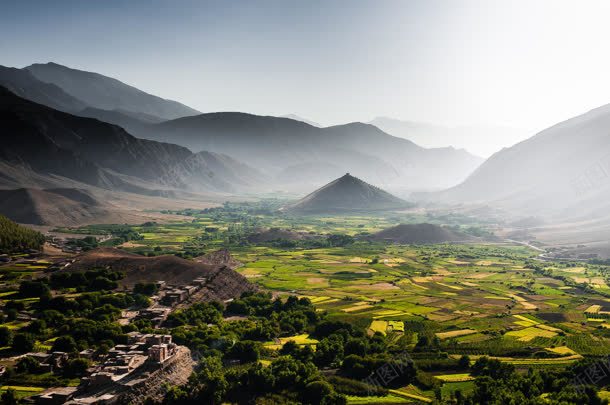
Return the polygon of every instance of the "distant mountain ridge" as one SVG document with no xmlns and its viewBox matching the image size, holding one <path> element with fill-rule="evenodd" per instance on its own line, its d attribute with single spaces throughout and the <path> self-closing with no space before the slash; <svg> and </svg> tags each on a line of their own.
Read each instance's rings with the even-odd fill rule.
<svg viewBox="0 0 610 405">
<path fill-rule="evenodd" d="M 157 189 L 201 190 L 227 192 L 255 185 L 258 171 L 240 163 L 229 157 L 218 154 L 206 153 L 195 154 L 181 146 L 135 138 L 120 127 L 93 119 L 75 116 L 20 98 L 0 86 L 0 131 L 2 138 L 0 149 L 0 163 L 14 167 L 22 167 L 21 173 L 26 175 L 32 171 L 32 176 L 59 176 L 97 187 L 142 193 L 153 193 Z M 0 184 L 14 185 L 10 177 L 4 179 L 0 175 Z"/>
<path fill-rule="evenodd" d="M 413 189 L 441 189 L 459 183 L 481 163 L 482 159 L 472 155 L 465 151 L 452 148 L 425 149 L 407 140 L 391 136 L 372 125 L 357 123 L 321 128 L 291 119 L 234 112 L 219 112 L 181 118 L 134 129 L 136 135 L 144 138 L 175 143 L 196 151 L 205 150 L 229 155 L 251 166 L 258 168 L 284 186 L 295 186 L 294 176 L 306 178 L 306 182 L 299 190 L 320 186 L 327 179 L 340 173 L 351 172 L 369 182 L 390 187 L 402 188 L 406 185 Z"/>
<path fill-rule="evenodd" d="M 294 203 L 283 207 L 281 211 L 299 214 L 347 213 L 370 211 L 379 211 L 400 209 L 410 207 L 409 203 L 377 187 L 371 185 L 347 173 L 343 176 L 331 182 Z"/>
<path fill-rule="evenodd" d="M 124 176 L 133 176 L 169 187 L 219 190 L 232 193 L 256 179 L 265 178 L 270 188 L 299 193 L 320 186 L 329 179 L 349 171 L 367 181 L 406 195 L 409 191 L 443 189 L 459 183 L 481 163 L 481 159 L 464 151 L 451 148 L 425 149 L 408 140 L 391 136 L 371 125 L 356 123 L 323 128 L 307 124 L 300 116 L 295 119 L 228 112 L 200 114 L 194 109 L 148 94 L 114 79 L 95 73 L 73 69 L 53 63 L 31 65 L 23 69 L 0 68 L 0 80 L 24 98 L 64 112 L 117 125 L 136 137 L 184 146 L 195 152 L 210 152 L 197 157 L 181 151 L 183 157 L 160 161 L 159 166 L 164 168 L 153 175 L 132 172 L 142 162 L 133 162 L 133 158 L 142 154 L 133 148 L 130 157 L 116 155 L 116 164 L 124 166 L 129 162 L 134 168 L 99 172 L 100 167 L 107 169 L 108 160 L 88 168 L 91 158 L 85 158 L 80 151 L 73 156 L 63 147 L 58 150 L 67 169 L 55 174 L 77 173 L 73 161 L 83 167 L 78 179 L 97 177 L 103 187 L 118 187 L 140 193 L 151 188 L 150 184 L 140 185 Z M 217 170 L 226 170 L 227 177 L 210 175 L 209 165 L 216 165 Z M 17 184 L 21 174 L 12 173 L 12 182 Z M 43 181 L 45 187 L 56 185 Z M 150 152 L 150 143 L 143 150 Z M 209 161 L 201 162 L 204 155 Z M 21 170 L 32 178 L 31 173 Z M 44 162 L 49 159 L 41 155 Z M 203 170 L 199 176 L 196 170 Z"/>
<path fill-rule="evenodd" d="M 97 73 L 74 69 L 51 62 L 44 64 L 33 64 L 24 68 L 41 81 L 54 84 L 91 107 L 104 110 L 124 110 L 135 113 L 145 114 L 158 117 L 162 119 L 173 119 L 185 116 L 198 114 L 201 112 L 177 102 L 152 95 L 120 81 Z"/>
<path fill-rule="evenodd" d="M 459 126 L 451 127 L 416 121 L 408 121 L 387 117 L 377 117 L 369 123 L 392 135 L 413 141 L 419 145 L 429 148 L 441 147 L 451 145 L 459 149 L 465 149 L 478 156 L 487 157 L 498 151 L 498 139 L 502 139 L 507 147 L 527 138 L 528 133 L 523 130 L 504 126 L 478 125 Z"/>
<path fill-rule="evenodd" d="M 294 120 L 303 122 L 316 127 L 322 127 L 324 126 L 318 123 L 299 116 L 295 114 L 286 114 L 288 115 L 283 115 L 279 117 L 282 118 L 288 118 Z"/>
<path fill-rule="evenodd" d="M 462 183 L 446 191 L 431 195 L 426 199 L 448 203 L 482 203 L 491 204 L 522 216 L 532 216 L 547 218 L 582 220 L 605 217 L 610 207 L 610 136 L 607 131 L 610 126 L 610 104 L 553 126 L 510 148 L 506 148 L 492 156 Z"/>
<path fill-rule="evenodd" d="M 66 93 L 63 89 L 54 84 L 42 82 L 35 77 L 28 70 L 0 66 L 0 86 L 3 86 L 15 94 L 21 97 L 50 107 L 61 111 L 74 113 L 87 107 L 85 103 L 71 95 Z"/>
</svg>

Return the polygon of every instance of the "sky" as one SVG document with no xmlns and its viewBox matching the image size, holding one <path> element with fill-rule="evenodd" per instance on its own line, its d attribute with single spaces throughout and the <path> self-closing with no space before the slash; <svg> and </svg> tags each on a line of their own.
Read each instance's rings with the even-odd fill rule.
<svg viewBox="0 0 610 405">
<path fill-rule="evenodd" d="M 610 57 L 607 42 L 610 37 L 610 1 L 498 0 L 302 1 L 209 1 L 155 0 L 55 1 L 0 0 L 0 65 L 20 67 L 50 61 L 111 76 L 153 94 L 177 100 L 203 112 L 241 111 L 265 115 L 295 114 L 326 125 L 358 121 L 367 122 L 378 116 L 450 126 L 500 126 L 504 131 L 481 131 L 491 149 L 506 147 L 542 129 L 596 107 L 610 103 Z M 453 146 L 476 148 L 456 139 Z"/>
</svg>

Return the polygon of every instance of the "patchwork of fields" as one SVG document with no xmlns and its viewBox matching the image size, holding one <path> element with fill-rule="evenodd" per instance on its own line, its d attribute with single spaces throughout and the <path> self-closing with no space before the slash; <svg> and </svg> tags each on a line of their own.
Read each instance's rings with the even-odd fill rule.
<svg viewBox="0 0 610 405">
<path fill-rule="evenodd" d="M 331 319 L 347 321 L 364 328 L 371 335 L 378 333 L 404 340 L 407 347 L 413 350 L 423 343 L 434 346 L 454 359 L 467 354 L 472 362 L 483 356 L 489 356 L 522 368 L 564 367 L 584 357 L 606 355 L 610 350 L 610 293 L 606 267 L 580 263 L 537 261 L 538 252 L 525 247 L 502 242 L 469 244 L 409 245 L 405 246 L 366 242 L 357 237 L 406 220 L 417 221 L 422 218 L 348 217 L 288 218 L 276 216 L 189 212 L 185 221 L 160 225 L 152 224 L 130 227 L 142 236 L 141 240 L 125 242 L 122 246 L 126 250 L 146 254 L 174 253 L 192 257 L 223 247 L 229 248 L 233 256 L 244 265 L 237 270 L 254 283 L 279 295 L 295 295 L 308 298 L 319 311 L 326 311 Z M 278 241 L 262 244 L 247 243 L 246 236 L 259 226 L 275 226 L 313 235 L 345 234 L 356 238 L 342 246 L 312 246 Z M 439 375 L 443 397 L 457 390 L 467 392 L 473 388 L 472 376 L 463 373 Z M 315 349 L 316 341 L 305 334 L 269 341 L 264 347 L 277 350 L 288 340 Z M 411 402 L 419 395 L 433 397 L 431 392 L 395 391 L 382 401 Z M 350 403 L 370 403 L 371 398 L 353 397 Z M 103 228 L 96 229 L 89 227 L 81 230 L 88 233 L 103 232 Z"/>
</svg>

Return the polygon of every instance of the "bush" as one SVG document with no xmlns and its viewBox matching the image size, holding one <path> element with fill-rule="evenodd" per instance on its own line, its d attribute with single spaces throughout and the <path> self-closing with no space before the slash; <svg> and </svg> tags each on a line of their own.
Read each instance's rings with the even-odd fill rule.
<svg viewBox="0 0 610 405">
<path fill-rule="evenodd" d="M 66 366 L 65 371 L 66 376 L 72 378 L 85 376 L 86 372 L 90 365 L 90 363 L 87 359 L 81 358 L 77 358 L 69 361 Z"/>
<path fill-rule="evenodd" d="M 322 403 L 323 399 L 333 393 L 333 388 L 328 382 L 322 381 L 315 381 L 306 385 L 304 393 L 304 398 L 306 402 L 313 404 L 318 404 Z"/>
<path fill-rule="evenodd" d="M 11 330 L 7 327 L 0 327 L 0 346 L 9 346 L 11 343 L 13 338 L 13 334 Z"/>
<path fill-rule="evenodd" d="M 71 353 L 76 352 L 78 348 L 76 343 L 74 339 L 70 336 L 61 336 L 55 340 L 52 347 L 52 351 L 58 351 L 62 352 Z"/>
<path fill-rule="evenodd" d="M 32 357 L 27 356 L 22 358 L 17 362 L 15 366 L 15 370 L 19 373 L 24 373 L 22 374 L 31 373 L 36 373 L 39 369 L 40 365 L 39 361 Z"/>
<path fill-rule="evenodd" d="M 13 337 L 12 348 L 17 352 L 23 353 L 28 352 L 33 350 L 35 344 L 35 340 L 34 336 L 28 333 L 18 333 Z"/>
<path fill-rule="evenodd" d="M 334 387 L 335 391 L 346 395 L 359 396 L 384 396 L 388 394 L 388 390 L 380 386 L 367 384 L 361 381 L 337 376 L 332 376 L 327 379 Z"/>
<path fill-rule="evenodd" d="M 141 294 L 147 296 L 151 296 L 157 293 L 158 289 L 157 285 L 154 283 L 138 283 L 134 286 L 133 293 L 136 294 Z"/>
</svg>

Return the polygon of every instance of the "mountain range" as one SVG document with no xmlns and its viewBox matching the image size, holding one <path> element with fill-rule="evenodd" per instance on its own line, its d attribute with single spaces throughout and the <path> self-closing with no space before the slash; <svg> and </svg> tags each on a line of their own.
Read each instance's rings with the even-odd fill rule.
<svg viewBox="0 0 610 405">
<path fill-rule="evenodd" d="M 317 188 L 347 172 L 368 183 L 375 184 L 402 196 L 420 190 L 433 192 L 416 195 L 419 201 L 455 205 L 499 208 L 517 218 L 541 218 L 547 224 L 570 221 L 600 230 L 610 227 L 610 145 L 607 129 L 610 125 L 610 105 L 599 108 L 546 129 L 535 136 L 496 153 L 486 161 L 461 149 L 450 147 L 424 148 L 411 140 L 427 145 L 431 136 L 448 141 L 455 133 L 438 126 L 380 118 L 371 121 L 376 125 L 360 123 L 323 127 L 296 116 L 285 117 L 263 116 L 237 112 L 202 113 L 180 103 L 152 95 L 112 78 L 51 63 L 31 65 L 21 69 L 0 66 L 0 189 L 21 190 L 15 193 L 29 201 L 41 201 L 39 191 L 74 189 L 87 190 L 93 188 L 151 196 L 186 196 L 195 200 L 201 196 L 274 192 L 279 190 L 300 193 Z M 107 207 L 94 207 L 93 212 L 102 212 Z"/>
<path fill-rule="evenodd" d="M 481 163 L 482 159 L 461 150 L 443 148 L 425 149 L 407 140 L 389 135 L 372 125 L 357 123 L 321 128 L 287 118 L 232 112 L 222 112 L 197 115 L 132 129 L 136 135 L 144 138 L 175 143 L 196 151 L 205 150 L 229 155 L 262 171 L 283 188 L 298 186 L 299 191 L 313 187 L 318 187 L 341 173 L 351 172 L 369 182 L 393 189 L 408 188 L 412 190 L 425 189 L 440 189 L 459 183 Z"/>
<path fill-rule="evenodd" d="M 77 116 L 50 108 L 21 98 L 0 86 L 0 125 L 2 137 L 0 148 L 0 161 L 7 168 L 0 177 L 0 185 L 7 187 L 46 187 L 60 183 L 59 177 L 96 187 L 149 194 L 161 193 L 165 190 L 177 189 L 200 191 L 232 192 L 239 184 L 256 184 L 257 171 L 242 164 L 227 156 L 205 152 L 195 154 L 181 146 L 135 138 L 120 127 L 94 119 Z"/>
</svg>

